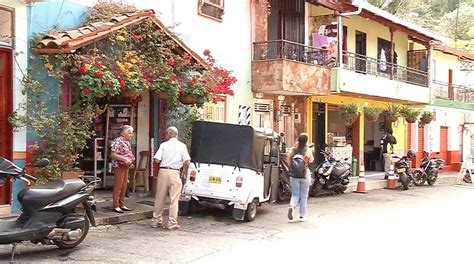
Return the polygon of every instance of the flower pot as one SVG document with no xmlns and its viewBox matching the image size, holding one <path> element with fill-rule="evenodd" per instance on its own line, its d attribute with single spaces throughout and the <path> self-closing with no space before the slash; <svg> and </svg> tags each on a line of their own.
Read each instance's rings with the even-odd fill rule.
<svg viewBox="0 0 474 264">
<path fill-rule="evenodd" d="M 397 116 L 386 115 L 385 118 L 387 121 L 391 122 L 395 122 L 399 119 L 398 118 Z"/>
<path fill-rule="evenodd" d="M 415 123 L 416 122 L 416 118 L 414 117 L 405 117 L 405 120 L 409 123 Z"/>
<path fill-rule="evenodd" d="M 367 121 L 370 122 L 374 122 L 378 120 L 380 114 L 376 114 L 372 113 L 370 114 L 366 113 L 365 116 Z"/>
<path fill-rule="evenodd" d="M 350 126 L 356 121 L 359 116 L 359 113 L 348 113 L 346 114 L 342 114 L 342 116 L 345 122 L 346 126 Z"/>
<path fill-rule="evenodd" d="M 179 97 L 179 101 L 183 104 L 188 105 L 196 104 L 197 102 L 198 101 L 196 96 L 188 95 L 182 95 Z"/>
<path fill-rule="evenodd" d="M 165 100 L 169 98 L 170 96 L 168 92 L 169 91 L 155 91 L 154 94 L 158 99 Z"/>
<path fill-rule="evenodd" d="M 420 119 L 421 122 L 425 124 L 429 124 L 432 120 L 432 117 L 430 116 L 422 116 Z"/>
<path fill-rule="evenodd" d="M 133 91 L 123 91 L 122 94 L 122 96 L 129 99 L 133 99 L 137 98 L 140 94 L 139 92 Z"/>
</svg>

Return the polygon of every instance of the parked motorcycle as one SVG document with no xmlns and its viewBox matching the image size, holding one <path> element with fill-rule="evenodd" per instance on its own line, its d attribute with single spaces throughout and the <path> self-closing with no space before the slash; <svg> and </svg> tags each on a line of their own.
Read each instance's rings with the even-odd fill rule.
<svg viewBox="0 0 474 264">
<path fill-rule="evenodd" d="M 413 181 L 416 186 L 423 186 L 426 181 L 429 185 L 433 185 L 436 181 L 438 176 L 438 172 L 444 167 L 444 160 L 433 157 L 432 154 L 427 157 L 424 157 L 421 162 L 420 167 L 415 170 L 413 174 Z"/>
<path fill-rule="evenodd" d="M 54 243 L 58 247 L 62 249 L 70 249 L 75 247 L 83 241 L 88 233 L 89 225 L 95 226 L 95 219 L 92 211 L 95 211 L 94 198 L 91 194 L 100 179 L 96 178 L 82 179 L 57 180 L 44 184 L 34 185 L 21 191 L 17 196 L 22 208 L 22 213 L 17 219 L 0 221 L 0 244 L 13 244 L 11 258 L 13 263 L 17 243 L 27 241 L 49 245 Z M 0 156 L 0 178 L 7 179 L 10 177 L 27 182 L 29 185 L 37 180 L 34 176 L 29 175 L 25 172 L 25 168 L 20 168 L 10 161 Z M 38 167 L 46 167 L 50 162 L 46 159 L 41 159 L 33 166 Z M 85 214 L 76 211 L 76 207 L 82 204 Z"/>
<path fill-rule="evenodd" d="M 349 178 L 351 175 L 351 165 L 347 163 L 347 159 L 342 162 L 333 158 L 329 152 L 324 151 L 320 151 L 324 158 L 322 162 L 313 170 L 313 183 L 310 187 L 309 194 L 312 197 L 325 194 L 342 194 L 346 190 L 349 183 Z"/>
<path fill-rule="evenodd" d="M 291 189 L 289 171 L 289 167 L 287 153 L 281 153 L 280 156 L 280 165 L 281 165 L 279 181 L 278 194 L 278 200 L 280 201 L 284 201 L 290 199 L 292 194 Z"/>
<path fill-rule="evenodd" d="M 416 155 L 415 151 L 411 150 L 409 150 L 406 156 L 398 157 L 399 156 L 394 156 L 391 158 L 395 158 L 399 160 L 395 162 L 394 167 L 395 173 L 398 177 L 401 183 L 404 190 L 408 190 L 410 185 L 413 181 L 413 171 L 411 168 L 411 159 Z"/>
</svg>

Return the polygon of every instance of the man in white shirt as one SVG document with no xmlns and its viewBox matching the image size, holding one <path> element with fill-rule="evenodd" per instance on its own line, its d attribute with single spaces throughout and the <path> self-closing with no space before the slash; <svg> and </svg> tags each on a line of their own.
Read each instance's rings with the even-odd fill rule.
<svg viewBox="0 0 474 264">
<path fill-rule="evenodd" d="M 157 189 L 155 197 L 155 205 L 153 214 L 152 225 L 154 227 L 164 227 L 163 222 L 162 215 L 165 203 L 168 193 L 171 201 L 168 223 L 165 228 L 172 230 L 178 230 L 180 227 L 177 221 L 178 215 L 178 208 L 179 198 L 182 187 L 182 182 L 180 176 L 180 170 L 182 166 L 185 173 L 190 163 L 190 157 L 188 153 L 186 145 L 177 139 L 178 133 L 178 129 L 173 126 L 167 129 L 167 133 L 168 141 L 161 144 L 154 157 L 155 162 L 159 165 L 160 169 L 159 170 L 157 184 Z"/>
</svg>

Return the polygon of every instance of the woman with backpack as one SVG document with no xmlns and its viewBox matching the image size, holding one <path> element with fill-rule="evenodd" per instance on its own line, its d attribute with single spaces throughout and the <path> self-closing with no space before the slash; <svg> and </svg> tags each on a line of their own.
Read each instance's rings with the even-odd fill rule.
<svg viewBox="0 0 474 264">
<path fill-rule="evenodd" d="M 311 149 L 307 147 L 308 137 L 307 133 L 301 133 L 297 139 L 297 145 L 292 148 L 288 156 L 288 162 L 290 166 L 289 171 L 292 194 L 288 211 L 288 219 L 293 222 L 294 216 L 294 210 L 299 203 L 299 220 L 304 221 L 306 220 L 305 216 L 308 197 L 309 188 L 311 181 L 311 174 L 308 165 L 314 161 L 314 158 Z"/>
</svg>

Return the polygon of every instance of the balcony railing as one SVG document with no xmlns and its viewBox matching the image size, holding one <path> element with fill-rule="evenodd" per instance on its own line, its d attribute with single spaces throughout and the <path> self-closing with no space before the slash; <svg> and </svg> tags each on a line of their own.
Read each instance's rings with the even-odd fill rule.
<svg viewBox="0 0 474 264">
<path fill-rule="evenodd" d="M 255 42 L 253 48 L 253 61 L 271 60 L 280 59 L 286 59 L 291 60 L 323 66 L 331 67 L 335 65 L 336 59 L 331 57 L 327 49 L 321 49 L 303 45 L 299 43 L 283 40 L 274 40 L 276 41 L 259 42 Z"/>
<path fill-rule="evenodd" d="M 432 84 L 434 95 L 435 97 L 440 99 L 455 100 L 460 102 L 473 103 L 474 101 L 474 87 L 460 85 L 452 84 L 435 80 Z"/>
<path fill-rule="evenodd" d="M 344 51 L 343 54 L 343 63 L 344 69 L 355 71 L 362 74 L 367 74 L 371 75 L 380 76 L 407 83 L 427 87 L 428 85 L 428 76 L 427 72 L 422 71 L 415 69 L 402 66 L 392 63 L 378 59 L 367 57 L 367 56 Z"/>
</svg>

